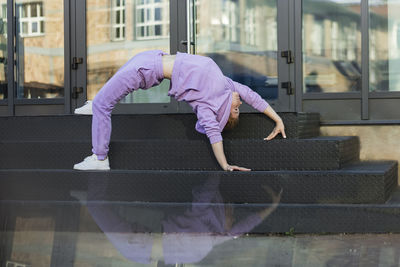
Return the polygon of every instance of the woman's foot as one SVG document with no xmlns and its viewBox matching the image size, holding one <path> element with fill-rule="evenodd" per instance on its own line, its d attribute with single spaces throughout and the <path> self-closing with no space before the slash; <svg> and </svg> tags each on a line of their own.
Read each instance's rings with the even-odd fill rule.
<svg viewBox="0 0 400 267">
<path fill-rule="evenodd" d="M 96 155 L 94 154 L 92 155 L 87 157 L 80 163 L 74 165 L 73 169 L 78 170 L 110 170 L 108 157 L 104 160 L 98 160 Z"/>
<path fill-rule="evenodd" d="M 75 109 L 74 113 L 76 114 L 83 115 L 91 115 L 93 114 L 92 109 L 92 101 L 86 101 L 84 105 L 82 107 Z"/>
</svg>

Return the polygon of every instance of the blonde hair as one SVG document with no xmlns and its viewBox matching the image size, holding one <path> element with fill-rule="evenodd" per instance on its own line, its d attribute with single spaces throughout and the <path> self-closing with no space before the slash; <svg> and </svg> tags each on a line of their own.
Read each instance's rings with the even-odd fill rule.
<svg viewBox="0 0 400 267">
<path fill-rule="evenodd" d="M 239 118 L 238 117 L 236 118 L 232 118 L 231 115 L 228 119 L 228 120 L 223 130 L 224 131 L 228 131 L 233 129 L 237 126 L 239 122 Z"/>
</svg>

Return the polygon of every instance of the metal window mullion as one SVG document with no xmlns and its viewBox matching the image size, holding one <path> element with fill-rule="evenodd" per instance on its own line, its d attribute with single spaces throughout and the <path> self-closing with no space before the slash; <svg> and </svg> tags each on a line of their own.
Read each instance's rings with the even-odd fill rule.
<svg viewBox="0 0 400 267">
<path fill-rule="evenodd" d="M 71 114 L 71 88 L 75 81 L 76 80 L 72 81 L 71 65 L 70 64 L 72 55 L 71 55 L 75 40 L 72 36 L 72 29 L 74 22 L 72 16 L 75 16 L 75 14 L 71 14 L 71 6 L 72 4 L 70 0 L 63 0 L 64 18 L 64 114 Z"/>
<path fill-rule="evenodd" d="M 8 94 L 7 98 L 8 102 L 8 115 L 12 116 L 15 115 L 14 102 L 14 98 L 16 86 L 15 87 L 14 68 L 15 63 L 14 60 L 14 54 L 15 50 L 14 41 L 14 34 L 16 34 L 15 27 L 14 11 L 13 0 L 7 0 L 7 16 L 8 20 L 7 29 L 7 37 L 8 35 L 7 44 L 7 55 L 8 67 L 7 71 L 8 87 Z"/>
<path fill-rule="evenodd" d="M 303 11 L 303 6 L 302 1 L 294 1 L 294 13 L 295 11 L 294 18 L 294 39 L 295 47 L 294 51 L 295 59 L 295 69 L 294 73 L 295 77 L 295 86 L 296 90 L 295 97 L 295 111 L 300 113 L 303 109 L 303 89 L 304 91 L 303 84 L 303 50 L 302 52 L 303 46 L 303 26 L 302 28 L 303 23 L 302 19 Z"/>
<path fill-rule="evenodd" d="M 369 94 L 369 0 L 361 0 L 361 28 L 362 42 L 361 47 L 362 57 L 361 68 L 361 72 L 362 82 L 361 80 L 362 88 L 361 111 L 361 120 L 369 120 L 369 98 L 368 100 Z"/>
</svg>

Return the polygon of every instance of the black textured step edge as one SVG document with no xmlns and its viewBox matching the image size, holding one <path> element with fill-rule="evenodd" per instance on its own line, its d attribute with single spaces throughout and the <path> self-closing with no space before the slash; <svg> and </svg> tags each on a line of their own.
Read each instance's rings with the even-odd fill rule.
<svg viewBox="0 0 400 267">
<path fill-rule="evenodd" d="M 90 140 L 91 116 L 59 115 L 61 116 L 4 117 L 0 117 L 0 140 L 45 140 L 52 139 L 57 140 L 61 136 L 66 139 L 77 139 Z M 150 138 L 158 137 L 166 139 L 173 138 L 201 139 L 205 136 L 195 131 L 196 116 L 193 114 L 165 114 L 157 115 L 148 114 L 144 115 L 113 115 L 113 130 L 112 139 L 145 138 Z M 269 134 L 274 128 L 274 123 L 264 115 L 255 113 L 253 114 L 242 114 L 242 119 L 240 125 L 245 126 L 226 133 L 226 137 L 234 138 L 251 137 L 258 138 L 262 138 Z M 300 114 L 299 116 L 303 117 L 299 122 L 297 113 L 280 113 L 283 119 L 286 120 L 286 133 L 289 138 L 304 138 L 317 136 L 319 131 L 319 121 L 310 122 L 303 119 L 308 117 Z M 300 128 L 305 122 L 308 126 L 305 128 Z M 309 117 L 315 119 L 315 115 Z M 141 127 L 137 127 L 139 121 Z"/>
<path fill-rule="evenodd" d="M 224 140 L 225 152 L 230 163 L 245 166 L 257 170 L 321 170 L 338 169 L 353 162 L 359 160 L 359 141 L 357 137 L 323 137 L 310 139 L 292 139 L 267 141 L 250 139 L 246 140 Z M 208 140 L 199 141 L 187 140 L 158 140 L 148 140 L 112 141 L 110 145 L 110 156 L 111 168 L 118 169 L 166 170 L 170 169 L 177 170 L 221 170 L 214 157 Z M 2 153 L 5 158 L 0 164 L 0 168 L 14 169 L 18 168 L 61 169 L 72 168 L 73 164 L 77 163 L 90 154 L 91 146 L 89 142 L 77 141 L 72 142 L 66 141 L 56 142 L 30 141 L 2 141 L 0 145 L 0 150 L 8 150 Z M 60 154 L 64 161 L 56 161 Z"/>
<path fill-rule="evenodd" d="M 315 171 L 295 172 L 291 171 L 271 172 L 236 172 L 232 173 L 224 172 L 203 172 L 193 171 L 189 172 L 169 171 L 122 171 L 100 172 L 79 172 L 67 170 L 0 170 L 0 199 L 7 200 L 71 200 L 70 191 L 75 190 L 87 190 L 91 182 L 100 185 L 108 184 L 107 200 L 114 201 L 174 202 L 191 202 L 193 188 L 204 187 L 206 183 L 216 183 L 225 203 L 267 203 L 272 200 L 266 194 L 263 186 L 267 185 L 277 192 L 283 189 L 281 202 L 286 203 L 384 203 L 396 187 L 385 189 L 386 180 L 397 180 L 397 172 L 387 172 L 386 170 L 397 168 L 397 162 L 382 162 L 378 167 L 385 170 L 370 172 L 362 169 L 350 171 L 329 171 L 321 172 Z M 392 177 L 384 174 L 393 173 Z M 216 190 L 215 186 L 209 190 Z"/>
</svg>

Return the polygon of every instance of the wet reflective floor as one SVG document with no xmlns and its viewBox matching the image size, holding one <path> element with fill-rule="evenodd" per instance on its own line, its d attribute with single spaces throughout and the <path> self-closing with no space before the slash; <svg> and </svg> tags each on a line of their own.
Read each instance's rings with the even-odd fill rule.
<svg viewBox="0 0 400 267">
<path fill-rule="evenodd" d="M 75 250 L 72 255 L 63 255 L 69 250 L 61 245 L 60 250 L 56 252 L 52 243 L 55 233 L 48 231 L 23 231 L 12 233 L 6 233 L 6 235 L 14 235 L 14 241 L 10 258 L 6 261 L 2 260 L 2 266 L 26 266 L 16 264 L 28 264 L 27 266 L 118 266 L 400 266 L 400 235 L 383 234 L 379 235 L 366 234 L 346 235 L 323 235 L 269 236 L 251 235 L 226 240 L 226 236 L 198 234 L 181 234 L 170 236 L 166 234 L 142 234 L 120 233 L 120 238 L 127 240 L 126 247 L 132 249 L 132 242 L 137 242 L 136 246 L 140 253 L 133 252 L 129 254 L 122 246 L 114 243 L 106 234 L 99 232 L 82 232 L 78 234 L 65 232 L 57 234 L 59 238 L 67 240 L 72 238 L 76 240 Z M 153 240 L 147 251 L 147 240 Z M 167 242 L 170 247 L 163 247 Z"/>
</svg>

